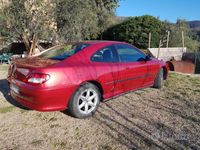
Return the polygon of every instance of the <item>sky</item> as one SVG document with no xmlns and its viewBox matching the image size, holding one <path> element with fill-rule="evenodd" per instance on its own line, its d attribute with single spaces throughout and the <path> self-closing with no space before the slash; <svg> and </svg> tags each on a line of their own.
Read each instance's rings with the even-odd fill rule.
<svg viewBox="0 0 200 150">
<path fill-rule="evenodd" d="M 162 20 L 167 20 L 171 22 L 176 22 L 177 18 L 182 19 L 186 19 L 187 21 L 200 20 L 200 0 L 121 0 L 119 4 L 119 6 L 116 11 L 118 17 L 119 16 L 129 16 L 127 17 L 134 16 L 151 15 L 157 17 L 158 17 Z"/>
</svg>

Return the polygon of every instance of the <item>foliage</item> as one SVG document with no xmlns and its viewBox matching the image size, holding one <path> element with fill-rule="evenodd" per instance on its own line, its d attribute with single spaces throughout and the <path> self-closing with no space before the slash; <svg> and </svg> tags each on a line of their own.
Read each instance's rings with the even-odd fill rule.
<svg viewBox="0 0 200 150">
<path fill-rule="evenodd" d="M 160 38 L 161 28 L 162 24 L 160 20 L 156 18 L 151 16 L 145 15 L 146 16 L 136 17 L 131 17 L 126 20 L 123 22 L 114 26 L 106 31 L 104 38 L 105 39 L 114 40 L 125 41 L 130 43 L 138 47 L 143 48 L 147 48 L 148 46 L 149 33 L 151 32 L 152 36 L 152 40 L 151 43 L 153 47 L 158 47 L 159 43 L 159 41 L 158 39 Z"/>
<path fill-rule="evenodd" d="M 30 0 L 32 1 L 24 0 L 11 0 L 9 5 L 4 8 L 3 10 L 3 14 L 1 14 L 6 20 L 6 24 L 3 29 L 8 31 L 7 32 L 7 33 L 11 40 L 14 40 L 23 41 L 25 44 L 27 51 L 30 51 L 34 49 L 39 39 L 48 40 L 50 40 L 50 38 L 53 34 L 54 29 L 52 23 L 53 13 L 52 15 L 53 8 L 49 2 L 50 1 L 42 0 Z M 32 45 L 30 44 L 33 43 Z"/>
<path fill-rule="evenodd" d="M 174 47 L 177 46 L 175 47 L 179 47 L 183 46 L 182 43 L 182 31 L 185 37 L 187 37 L 189 33 L 189 28 L 185 20 L 177 20 L 177 22 L 174 26 L 173 24 L 170 30 L 171 30 L 171 33 L 170 46 Z"/>
<path fill-rule="evenodd" d="M 5 23 L 5 18 L 2 16 L 0 16 L 0 37 L 7 36 L 7 35 L 3 27 L 5 26 L 4 21 Z"/>
<path fill-rule="evenodd" d="M 199 41 L 200 41 L 200 31 L 196 31 L 198 32 L 196 33 Z"/>
<path fill-rule="evenodd" d="M 130 43 L 140 48 L 144 49 L 148 48 L 149 33 L 151 33 L 152 37 L 151 38 L 151 47 L 157 47 L 159 46 L 159 42 L 161 39 L 161 47 L 166 47 L 167 45 L 167 34 L 169 30 L 170 34 L 168 46 L 171 47 L 181 47 L 183 46 L 182 37 L 182 32 L 184 33 L 185 45 L 189 51 L 194 51 L 198 49 L 200 45 L 198 41 L 194 40 L 194 36 L 186 21 L 184 20 L 177 20 L 177 24 L 173 24 L 167 21 L 161 21 L 157 18 L 151 16 L 145 15 L 147 16 L 136 17 L 132 17 L 108 29 L 104 34 L 104 39 L 110 40 L 114 40 L 125 41 Z"/>
<path fill-rule="evenodd" d="M 113 24 L 114 12 L 114 8 L 116 8 L 118 1 L 114 0 L 108 1 L 110 2 L 103 0 L 93 0 L 95 1 L 87 0 L 84 1 L 80 0 L 67 0 L 69 1 L 63 0 L 55 0 L 56 6 L 56 15 L 55 13 L 57 25 L 58 37 L 62 37 L 63 39 L 62 40 L 72 41 L 77 40 L 79 41 L 85 39 L 94 39 L 112 24 Z"/>
<path fill-rule="evenodd" d="M 196 30 L 198 31 L 192 31 L 192 39 L 197 40 L 199 43 L 200 41 L 200 30 Z"/>
<path fill-rule="evenodd" d="M 167 28 L 164 29 L 170 31 L 170 35 L 169 46 L 172 47 L 181 47 L 183 46 L 182 35 L 182 31 L 184 35 L 185 47 L 187 47 L 188 51 L 193 51 L 197 50 L 200 45 L 197 41 L 193 39 L 193 34 L 190 29 L 187 22 L 185 21 L 187 20 L 182 20 L 178 19 L 176 23 L 177 24 L 169 24 L 169 22 Z"/>
<path fill-rule="evenodd" d="M 108 1 L 102 0 L 53 0 L 10 0 L 10 3 L 1 10 L 0 17 L 0 21 L 5 23 L 4 24 L 0 23 L 1 30 L 0 33 L 10 37 L 11 40 L 19 40 L 24 42 L 28 51 L 29 51 L 30 55 L 37 45 L 39 41 L 43 40 L 48 41 L 56 42 L 77 41 L 95 38 L 107 28 L 110 24 L 110 18 L 114 17 L 114 11 L 118 4 L 118 0 L 112 0 Z"/>
<path fill-rule="evenodd" d="M 131 17 L 122 22 L 117 21 L 115 14 L 115 9 L 118 5 L 119 0 L 52 0 L 10 0 L 8 4 L 4 5 L 0 10 L 0 36 L 8 37 L 11 40 L 23 41 L 29 54 L 31 54 L 38 45 L 41 40 L 55 43 L 59 42 L 60 43 L 75 41 L 87 40 L 101 38 L 99 39 L 125 41 L 145 50 L 148 47 L 149 33 L 151 33 L 151 47 L 158 47 L 161 39 L 161 46 L 164 47 L 167 45 L 167 31 L 170 31 L 169 47 L 182 47 L 182 32 L 184 32 L 185 41 L 185 45 L 190 51 L 194 51 L 198 49 L 200 45 L 200 32 L 195 33 L 190 30 L 185 20 L 177 20 L 176 24 L 169 23 L 168 21 L 161 21 L 157 18 L 147 15 L 139 17 Z"/>
<path fill-rule="evenodd" d="M 66 3 L 66 0 L 56 0 L 56 12 L 55 17 L 56 15 L 57 29 L 58 37 L 62 38 L 63 42 L 65 40 L 70 41 L 77 40 L 79 41 L 85 38 L 88 39 L 93 36 L 95 37 L 95 36 L 98 32 L 98 26 L 97 24 L 98 22 L 96 13 L 94 13 L 94 4 L 92 1 L 88 0 L 84 1 L 80 0 L 73 1 L 75 0 L 68 0 Z"/>
</svg>

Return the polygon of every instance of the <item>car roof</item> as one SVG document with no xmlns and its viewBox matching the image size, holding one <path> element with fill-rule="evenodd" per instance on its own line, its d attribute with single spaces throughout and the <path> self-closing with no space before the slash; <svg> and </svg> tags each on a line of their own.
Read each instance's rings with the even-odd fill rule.
<svg viewBox="0 0 200 150">
<path fill-rule="evenodd" d="M 84 44 L 85 43 L 90 45 L 103 44 L 109 45 L 114 44 L 129 44 L 125 42 L 116 41 L 112 41 L 100 40 L 87 40 L 89 41 L 75 42 L 71 42 L 65 43 L 67 44 L 71 44 L 69 43 L 73 44 L 77 44 L 80 43 Z M 54 48 L 65 46 L 65 44 L 64 44 L 60 44 L 62 45 L 57 45 L 41 52 L 35 55 L 32 56 L 38 56 L 44 53 L 45 52 L 52 50 L 56 49 Z"/>
<path fill-rule="evenodd" d="M 97 40 L 93 40 L 89 41 L 84 41 L 80 43 L 86 43 L 91 45 L 98 44 L 104 44 L 102 43 L 111 44 L 126 44 L 128 43 L 117 41 L 111 41 Z"/>
</svg>

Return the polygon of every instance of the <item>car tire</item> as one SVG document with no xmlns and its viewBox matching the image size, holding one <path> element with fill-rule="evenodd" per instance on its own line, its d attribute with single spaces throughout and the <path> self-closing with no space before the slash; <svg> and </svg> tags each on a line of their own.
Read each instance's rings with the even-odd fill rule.
<svg viewBox="0 0 200 150">
<path fill-rule="evenodd" d="M 154 83 L 153 87 L 159 89 L 161 89 L 163 85 L 163 69 L 161 68 L 158 73 L 154 81 Z"/>
<path fill-rule="evenodd" d="M 95 113 L 100 102 L 101 94 L 98 87 L 93 84 L 89 83 L 84 83 L 86 84 L 81 85 L 76 91 L 72 97 L 69 103 L 68 108 L 69 113 L 74 117 L 82 119 L 82 118 L 86 118 L 91 116 Z"/>
</svg>

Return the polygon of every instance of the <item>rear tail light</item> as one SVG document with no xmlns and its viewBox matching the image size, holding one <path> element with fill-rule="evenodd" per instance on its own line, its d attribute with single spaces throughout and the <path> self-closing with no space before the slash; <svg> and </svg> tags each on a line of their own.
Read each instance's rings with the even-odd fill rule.
<svg viewBox="0 0 200 150">
<path fill-rule="evenodd" d="M 31 73 L 33 74 L 29 74 L 27 78 L 27 82 L 29 83 L 36 84 L 40 84 L 44 83 L 50 79 L 50 75 L 46 74 L 36 73 Z"/>
</svg>

